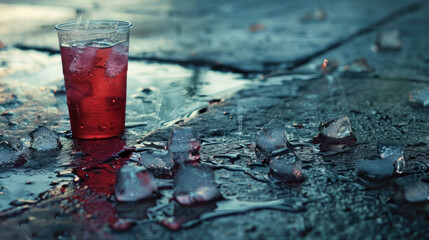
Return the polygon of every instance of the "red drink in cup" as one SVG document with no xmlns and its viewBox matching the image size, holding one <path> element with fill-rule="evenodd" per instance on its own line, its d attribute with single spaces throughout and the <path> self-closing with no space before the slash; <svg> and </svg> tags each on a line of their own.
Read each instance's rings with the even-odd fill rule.
<svg viewBox="0 0 429 240">
<path fill-rule="evenodd" d="M 68 106 L 73 137 L 87 139 L 96 139 L 114 137 L 124 133 L 126 96 L 126 78 L 128 62 L 128 48 L 130 23 L 119 21 L 90 21 L 79 23 L 66 23 L 57 25 L 56 29 L 58 30 Z"/>
<path fill-rule="evenodd" d="M 117 136 L 123 133 L 124 129 L 125 119 L 126 87 L 126 80 L 128 53 L 128 45 L 123 43 L 110 47 L 61 47 L 61 51 L 67 98 L 70 119 L 73 135 L 78 138 L 103 138 Z"/>
</svg>

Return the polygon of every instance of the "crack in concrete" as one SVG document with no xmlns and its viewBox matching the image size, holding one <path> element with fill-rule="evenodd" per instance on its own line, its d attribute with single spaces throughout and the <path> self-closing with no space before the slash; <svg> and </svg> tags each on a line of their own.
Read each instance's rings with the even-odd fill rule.
<svg viewBox="0 0 429 240">
<path fill-rule="evenodd" d="M 383 18 L 372 24 L 366 27 L 361 29 L 354 33 L 338 41 L 331 44 L 327 47 L 308 56 L 292 62 L 292 66 L 287 68 L 287 70 L 293 70 L 303 65 L 308 63 L 312 60 L 316 58 L 350 42 L 359 37 L 363 36 L 372 32 L 386 24 L 394 21 L 402 17 L 417 11 L 421 9 L 422 7 L 426 5 L 426 1 L 421 1 L 419 2 L 413 3 L 405 7 L 399 9 L 389 14 Z"/>
<path fill-rule="evenodd" d="M 361 29 L 354 33 L 327 46 L 327 47 L 307 56 L 288 62 L 281 61 L 277 62 L 264 62 L 261 64 L 268 66 L 290 65 L 285 70 L 291 71 L 307 63 L 316 58 L 350 42 L 357 38 L 370 33 L 384 25 L 419 10 L 427 4 L 427 1 L 423 1 L 415 2 L 390 13 L 381 19 L 370 25 Z M 242 74 L 246 77 L 249 74 L 265 73 L 272 72 L 269 70 L 262 71 L 252 70 L 246 70 L 236 66 L 221 63 L 213 60 L 203 59 L 186 59 L 182 60 L 178 59 L 172 59 L 153 56 L 149 57 L 142 56 L 130 55 L 128 60 L 156 62 L 162 63 L 175 64 L 186 66 L 197 66 L 210 67 L 211 70 L 217 71 L 230 72 Z M 38 46 L 32 46 L 18 43 L 14 45 L 14 47 L 22 50 L 33 50 L 47 53 L 51 55 L 56 54 L 60 54 L 59 50 L 48 47 Z"/>
<path fill-rule="evenodd" d="M 225 72 L 230 72 L 237 73 L 245 75 L 255 73 L 259 73 L 259 71 L 243 70 L 241 68 L 211 60 L 205 59 L 189 59 L 185 60 L 164 58 L 160 57 L 148 57 L 142 56 L 130 55 L 128 60 L 135 61 L 143 61 L 163 63 L 172 64 L 176 64 L 184 66 L 193 66 L 210 67 L 211 70 Z M 47 53 L 51 55 L 60 54 L 60 50 L 54 49 L 50 47 L 38 46 L 34 46 L 18 43 L 13 47 L 23 50 L 31 50 L 43 52 Z"/>
</svg>

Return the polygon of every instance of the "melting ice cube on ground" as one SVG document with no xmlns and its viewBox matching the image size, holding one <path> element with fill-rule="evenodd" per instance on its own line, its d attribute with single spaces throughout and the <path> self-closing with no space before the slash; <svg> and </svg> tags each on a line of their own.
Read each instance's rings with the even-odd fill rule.
<svg viewBox="0 0 429 240">
<path fill-rule="evenodd" d="M 405 200 L 412 203 L 425 202 L 429 202 L 429 184 L 420 180 L 417 179 L 412 176 L 407 176 L 398 179 L 395 181 L 398 186 L 403 190 L 403 195 Z"/>
<path fill-rule="evenodd" d="M 357 176 L 367 180 L 374 181 L 386 180 L 387 179 L 393 176 L 394 170 L 392 162 L 381 159 L 377 157 L 373 157 L 369 159 L 361 159 L 357 161 L 356 166 L 356 172 Z"/>
<path fill-rule="evenodd" d="M 378 153 L 381 159 L 389 162 L 394 166 L 394 170 L 398 173 L 402 173 L 405 166 L 405 161 L 403 153 L 404 152 L 402 147 L 398 145 L 389 144 L 383 143 L 378 143 L 377 146 Z"/>
<path fill-rule="evenodd" d="M 405 199 L 409 202 L 425 202 L 429 201 L 429 184 L 419 181 L 417 181 L 413 183 L 410 183 L 410 185 L 406 186 L 404 190 L 404 195 Z"/>
<path fill-rule="evenodd" d="M 117 171 L 117 176 L 115 190 L 115 196 L 118 201 L 125 202 L 139 201 L 140 200 L 153 197 L 157 191 L 157 188 L 155 180 L 152 174 L 144 167 L 140 166 L 135 166 L 125 165 Z"/>
<path fill-rule="evenodd" d="M 41 151 L 46 151 L 60 149 L 62 146 L 59 136 L 57 133 L 44 126 L 39 126 L 38 128 L 29 133 L 28 137 L 25 138 L 21 140 L 23 142 L 23 146 L 28 147 L 29 147 L 34 150 Z"/>
<path fill-rule="evenodd" d="M 21 152 L 14 147 L 8 142 L 0 142 L 0 167 L 10 166 L 15 164 L 20 160 L 26 161 L 23 159 Z"/>
<path fill-rule="evenodd" d="M 113 78 L 117 76 L 117 75 L 126 71 L 128 64 L 128 44 L 126 43 L 121 43 L 117 45 L 115 45 L 112 49 L 112 51 L 106 63 L 106 75 Z"/>
<path fill-rule="evenodd" d="M 199 151 L 201 147 L 201 143 L 198 135 L 194 129 L 190 127 L 183 128 L 179 128 L 172 131 L 168 144 L 167 148 L 173 153 L 174 161 L 181 163 L 195 161 L 199 160 Z"/>
<path fill-rule="evenodd" d="M 173 155 L 170 151 L 164 150 L 152 150 L 148 151 L 145 151 L 141 153 L 140 158 L 140 165 L 144 166 L 146 168 L 151 172 L 153 173 L 155 177 L 169 177 L 173 175 L 175 168 L 176 165 L 173 159 Z"/>
<path fill-rule="evenodd" d="M 174 196 L 177 202 L 182 205 L 191 205 L 199 203 L 213 201 L 222 197 L 215 183 L 213 170 L 207 166 L 202 166 L 198 165 L 194 166 L 190 165 L 182 165 L 176 174 L 174 181 Z"/>
<path fill-rule="evenodd" d="M 291 149 L 285 147 L 285 150 L 277 155 L 273 157 L 269 163 L 270 171 L 273 176 L 286 182 L 296 182 L 302 180 L 302 168 L 301 166 L 302 162 L 295 154 Z"/>
<path fill-rule="evenodd" d="M 427 107 L 429 104 L 429 88 L 424 89 L 412 91 L 409 95 L 409 101 L 412 106 L 417 107 Z"/>
<path fill-rule="evenodd" d="M 384 31 L 377 33 L 376 42 L 376 47 L 380 50 L 397 50 L 401 49 L 400 32 L 397 30 L 393 30 L 389 31 Z"/>
<path fill-rule="evenodd" d="M 280 149 L 288 147 L 287 133 L 285 128 L 281 127 L 274 127 L 276 128 L 263 129 L 257 132 L 255 138 L 255 152 L 257 160 L 261 162 L 269 162 L 272 152 Z"/>
<path fill-rule="evenodd" d="M 331 145 L 348 144 L 353 144 L 357 141 L 354 132 L 352 128 L 348 117 L 341 115 L 336 117 L 335 117 L 324 122 L 321 122 L 319 126 L 319 133 L 317 139 L 323 144 Z"/>
</svg>

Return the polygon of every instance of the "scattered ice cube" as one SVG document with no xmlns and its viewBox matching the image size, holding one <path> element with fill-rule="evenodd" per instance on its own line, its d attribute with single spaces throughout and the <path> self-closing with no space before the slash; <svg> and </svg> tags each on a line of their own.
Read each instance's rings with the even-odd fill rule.
<svg viewBox="0 0 429 240">
<path fill-rule="evenodd" d="M 380 159 L 377 157 L 373 157 L 370 159 L 361 159 L 357 161 L 356 166 L 356 172 L 357 176 L 362 178 L 366 180 L 375 181 L 385 180 L 393 176 L 394 170 L 393 165 L 391 162 Z"/>
<path fill-rule="evenodd" d="M 255 152 L 257 160 L 261 162 L 269 162 L 272 152 L 280 149 L 288 147 L 287 133 L 285 128 L 281 127 L 273 127 L 275 128 L 263 129 L 257 132 L 255 138 Z"/>
<path fill-rule="evenodd" d="M 46 151 L 60 149 L 62 146 L 59 136 L 57 133 L 51 130 L 44 126 L 39 126 L 38 128 L 29 133 L 30 141 L 29 147 L 34 150 L 41 151 Z"/>
<path fill-rule="evenodd" d="M 206 166 L 202 166 L 182 165 L 176 174 L 174 181 L 174 196 L 177 202 L 182 205 L 192 205 L 198 203 L 213 201 L 222 197 L 215 183 L 213 171 L 210 167 Z"/>
<path fill-rule="evenodd" d="M 123 202 L 130 202 L 142 200 L 148 198 L 154 197 L 154 195 L 157 191 L 157 188 L 155 180 L 152 174 L 144 167 L 140 166 L 135 166 L 125 165 L 121 167 L 117 173 L 117 176 L 115 190 L 115 196 L 118 201 Z"/>
<path fill-rule="evenodd" d="M 173 175 L 176 165 L 173 159 L 173 155 L 170 151 L 166 150 L 151 150 L 149 151 L 145 151 L 141 153 L 140 158 L 140 164 L 146 168 L 153 173 L 155 177 L 169 177 Z"/>
<path fill-rule="evenodd" d="M 21 159 L 25 161 L 22 156 L 21 152 L 14 147 L 8 142 L 2 141 L 4 142 L 0 142 L 0 167 L 3 167 L 13 165 L 15 164 Z"/>
<path fill-rule="evenodd" d="M 173 153 L 174 161 L 181 163 L 195 161 L 199 160 L 199 151 L 201 147 L 201 143 L 198 135 L 194 129 L 190 127 L 183 128 L 179 128 L 172 131 L 168 144 L 167 149 Z"/>
<path fill-rule="evenodd" d="M 270 171 L 273 176 L 286 182 L 296 182 L 302 180 L 302 172 L 301 161 L 290 148 L 285 148 L 285 150 L 277 155 L 273 157 L 269 163 Z"/>
<path fill-rule="evenodd" d="M 76 73 L 81 77 L 75 79 L 85 80 L 89 77 L 94 65 L 97 48 L 93 47 L 71 47 L 72 52 L 73 50 L 74 58 L 70 64 L 69 69 L 71 71 Z"/>
<path fill-rule="evenodd" d="M 405 166 L 405 162 L 404 155 L 403 156 L 404 151 L 402 147 L 398 145 L 382 143 L 378 143 L 377 146 L 378 153 L 381 159 L 384 160 L 388 161 L 394 166 L 394 170 L 398 173 L 402 173 Z"/>
<path fill-rule="evenodd" d="M 324 122 L 321 122 L 319 126 L 319 133 L 317 137 L 319 141 L 324 144 L 332 145 L 343 144 L 353 144 L 357 141 L 356 137 L 352 128 L 348 117 L 341 115 L 336 117 L 335 117 Z"/>
<path fill-rule="evenodd" d="M 106 63 L 106 75 L 113 78 L 117 76 L 117 75 L 126 71 L 128 64 L 128 44 L 126 43 L 121 43 L 117 45 L 115 45 L 112 49 L 112 51 Z"/>
<path fill-rule="evenodd" d="M 421 202 L 425 202 L 429 201 L 429 184 L 420 180 L 417 179 L 412 176 L 408 176 L 397 179 L 395 182 L 403 191 L 404 197 L 406 201 L 413 203 Z"/>
<path fill-rule="evenodd" d="M 386 31 L 378 32 L 377 35 L 376 40 L 376 44 L 377 50 L 397 50 L 401 49 L 400 33 L 399 30 L 389 30 L 391 31 Z"/>
<path fill-rule="evenodd" d="M 425 183 L 421 181 L 417 181 L 405 187 L 404 191 L 404 195 L 405 199 L 409 202 L 425 202 L 429 201 L 429 184 Z"/>
<path fill-rule="evenodd" d="M 416 90 L 412 91 L 409 95 L 409 101 L 412 106 L 417 107 L 427 107 L 429 104 L 429 88 L 424 88 L 426 89 Z"/>
</svg>

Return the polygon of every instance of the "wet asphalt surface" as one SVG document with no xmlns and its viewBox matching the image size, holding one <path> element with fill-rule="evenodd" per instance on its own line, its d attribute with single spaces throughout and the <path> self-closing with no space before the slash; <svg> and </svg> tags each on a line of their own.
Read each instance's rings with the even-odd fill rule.
<svg viewBox="0 0 429 240">
<path fill-rule="evenodd" d="M 144 9 L 138 1 L 131 1 L 126 6 L 104 5 L 96 2 L 56 3 L 46 1 L 29 7 L 35 18 L 41 18 L 35 13 L 49 13 L 44 5 L 56 6 L 55 10 L 63 14 L 52 15 L 50 20 L 31 21 L 25 18 L 27 5 L 0 5 L 24 24 L 21 30 L 13 31 L 8 27 L 1 31 L 0 39 L 5 45 L 0 51 L 0 110 L 1 140 L 17 145 L 27 161 L 22 165 L 2 167 L 0 175 L 0 225 L 1 239 L 287 239 L 297 238 L 318 239 L 428 239 L 429 203 L 416 204 L 405 201 L 397 180 L 408 176 L 428 182 L 429 161 L 427 157 L 429 112 L 426 108 L 411 106 L 408 101 L 410 91 L 426 88 L 429 75 L 427 61 L 428 40 L 427 15 L 429 4 L 425 1 L 411 2 L 391 1 L 300 4 L 294 1 L 287 3 L 274 1 L 267 5 L 254 1 L 246 1 L 197 4 L 193 1 L 157 3 L 149 1 Z M 107 13 L 133 22 L 130 57 L 126 134 L 121 138 L 97 141 L 83 141 L 70 138 L 65 94 L 61 93 L 62 75 L 55 34 L 51 29 L 52 24 L 73 19 L 81 13 L 86 18 L 99 18 Z M 201 163 L 226 167 L 214 167 L 215 182 L 224 198 L 250 202 L 263 202 L 281 199 L 289 210 L 263 209 L 242 212 L 194 223 L 174 231 L 162 226 L 161 222 L 174 216 L 193 219 L 216 210 L 216 202 L 185 208 L 170 200 L 173 193 L 171 179 L 157 179 L 158 185 L 164 186 L 156 199 L 126 205 L 117 203 L 112 197 L 117 169 L 126 164 L 132 164 L 138 154 L 116 155 L 125 148 L 162 147 L 166 145 L 172 129 L 179 126 L 191 126 L 200 134 L 202 140 Z M 295 151 L 302 161 L 304 182 L 292 184 L 281 183 L 270 177 L 268 166 L 248 165 L 254 161 L 254 135 L 257 130 L 277 126 L 286 127 L 289 141 L 296 145 Z M 404 172 L 381 184 L 361 185 L 356 176 L 355 167 L 358 160 L 376 154 L 377 142 L 397 143 L 403 147 L 406 164 Z M 317 154 L 316 145 L 302 144 L 318 133 L 318 123 L 337 115 L 348 115 L 358 141 L 350 152 L 329 156 Z M 19 140 L 40 125 L 44 125 L 57 132 L 63 145 L 61 149 L 47 152 L 30 151 Z M 399 30 L 401 47 L 393 50 L 375 49 L 377 32 Z M 223 158 L 219 154 L 238 154 L 238 158 Z M 360 58 L 367 60 L 367 65 L 351 63 Z M 326 68 L 319 68 L 325 58 L 329 60 Z M 11 26 L 7 19 L 2 20 L 5 26 Z"/>
</svg>

